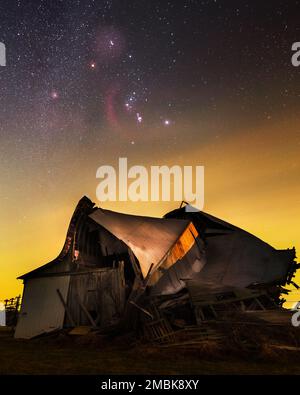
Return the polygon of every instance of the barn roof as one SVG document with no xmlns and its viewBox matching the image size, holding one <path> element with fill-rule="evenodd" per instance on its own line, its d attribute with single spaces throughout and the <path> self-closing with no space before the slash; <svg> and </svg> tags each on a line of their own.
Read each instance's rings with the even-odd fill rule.
<svg viewBox="0 0 300 395">
<path fill-rule="evenodd" d="M 71 249 L 78 221 L 87 221 L 95 223 L 105 229 L 118 239 L 124 242 L 131 250 L 138 260 L 143 277 L 154 273 L 160 266 L 162 270 L 166 270 L 183 257 L 193 246 L 198 235 L 198 233 L 191 221 L 182 219 L 170 219 L 131 215 L 116 212 L 95 207 L 93 203 L 87 198 L 83 197 L 79 202 L 72 217 L 68 231 L 64 247 L 58 257 L 52 261 L 17 278 L 25 280 L 30 277 L 37 276 L 46 270 L 52 270 L 60 265 Z M 156 280 L 162 274 L 156 273 Z"/>
<path fill-rule="evenodd" d="M 191 222 L 187 220 L 177 219 L 165 219 L 142 216 L 130 215 L 102 209 L 98 209 L 88 216 L 107 230 L 128 245 L 138 259 L 143 276 L 146 277 L 151 268 L 153 273 L 157 268 L 168 260 L 168 266 L 170 266 L 185 255 L 194 244 L 198 234 L 195 228 Z"/>
</svg>

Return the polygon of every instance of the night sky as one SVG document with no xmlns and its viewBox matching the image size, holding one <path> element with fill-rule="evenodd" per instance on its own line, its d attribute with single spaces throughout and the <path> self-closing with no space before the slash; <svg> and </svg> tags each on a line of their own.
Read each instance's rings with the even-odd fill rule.
<svg viewBox="0 0 300 395">
<path fill-rule="evenodd" d="M 116 165 L 119 157 L 127 157 L 130 165 L 140 164 L 146 166 L 158 164 L 205 165 L 205 210 L 252 232 L 278 248 L 300 247 L 300 69 L 291 65 L 291 45 L 300 39 L 300 1 L 160 0 L 103 1 L 99 0 L 0 0 L 0 39 L 7 47 L 7 67 L 0 67 L 0 298 L 13 296 L 21 289 L 15 277 L 48 261 L 59 253 L 73 209 L 82 195 L 87 195 L 96 202 L 96 169 L 102 165 Z M 104 203 L 103 207 L 131 213 L 160 216 L 178 204 L 172 203 Z"/>
</svg>

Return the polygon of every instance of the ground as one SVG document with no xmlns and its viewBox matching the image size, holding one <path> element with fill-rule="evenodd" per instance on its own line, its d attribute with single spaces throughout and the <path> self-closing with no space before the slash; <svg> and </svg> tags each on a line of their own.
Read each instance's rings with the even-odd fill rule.
<svg viewBox="0 0 300 395">
<path fill-rule="evenodd" d="M 71 374 L 198 374 L 300 374 L 300 358 L 299 353 L 289 353 L 282 355 L 263 356 L 255 354 L 233 355 L 222 352 L 205 353 L 195 350 L 191 351 L 166 348 L 155 348 L 144 345 L 132 346 L 128 340 L 109 342 L 107 338 L 97 338 L 96 342 L 90 339 L 61 335 L 54 337 L 37 339 L 33 340 L 16 340 L 10 335 L 1 333 L 0 338 L 0 374 L 56 374 L 60 375 Z"/>
</svg>

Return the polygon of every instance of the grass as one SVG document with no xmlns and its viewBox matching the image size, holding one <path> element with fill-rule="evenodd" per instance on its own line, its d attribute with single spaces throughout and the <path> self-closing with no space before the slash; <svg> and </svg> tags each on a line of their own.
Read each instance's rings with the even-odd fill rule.
<svg viewBox="0 0 300 395">
<path fill-rule="evenodd" d="M 11 335 L 0 333 L 0 374 L 55 374 L 59 375 L 72 374 L 196 374 L 300 374 L 300 356 L 294 353 L 272 355 L 272 358 L 264 358 L 258 354 L 231 355 L 220 350 L 211 354 L 197 350 L 188 351 L 178 350 L 170 348 L 162 349 L 145 346 L 131 346 L 128 339 L 112 342 L 111 339 L 94 336 L 92 341 L 90 337 L 74 337 L 63 335 L 47 338 L 43 338 L 27 341 L 13 339 Z"/>
</svg>

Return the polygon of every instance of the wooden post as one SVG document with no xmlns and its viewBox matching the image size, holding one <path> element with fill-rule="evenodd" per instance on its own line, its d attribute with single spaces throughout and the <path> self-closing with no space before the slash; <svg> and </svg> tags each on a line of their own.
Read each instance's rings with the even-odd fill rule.
<svg viewBox="0 0 300 395">
<path fill-rule="evenodd" d="M 257 297 L 256 299 L 255 297 L 255 300 L 259 306 L 260 306 L 262 310 L 265 310 L 264 306 L 262 304 Z"/>
<path fill-rule="evenodd" d="M 97 328 L 97 326 L 95 322 L 86 308 L 80 299 L 79 295 L 77 293 L 77 299 L 80 306 L 83 311 L 86 315 L 90 322 L 94 328 Z"/>
<path fill-rule="evenodd" d="M 67 305 L 59 289 L 57 289 L 57 293 L 65 309 L 67 315 L 70 321 L 72 326 L 75 327 L 76 325 L 74 321 Z"/>
<path fill-rule="evenodd" d="M 136 304 L 134 301 L 132 301 L 128 302 L 143 312 L 147 315 L 153 320 L 154 318 L 154 316 L 145 309 Z"/>
</svg>

